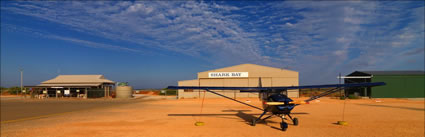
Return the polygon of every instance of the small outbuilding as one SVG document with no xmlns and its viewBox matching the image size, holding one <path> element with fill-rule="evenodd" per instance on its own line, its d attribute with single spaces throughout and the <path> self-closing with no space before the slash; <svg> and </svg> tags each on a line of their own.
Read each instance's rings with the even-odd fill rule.
<svg viewBox="0 0 425 137">
<path fill-rule="evenodd" d="M 375 98 L 424 98 L 424 71 L 356 71 L 344 77 L 344 83 L 351 83 L 374 82 L 385 82 L 386 84 L 385 86 L 381 86 L 369 88 L 352 88 L 346 90 L 348 94 L 356 94 L 360 96 Z"/>
<path fill-rule="evenodd" d="M 294 86 L 299 86 L 299 76 L 298 72 L 290 70 L 278 68 L 259 65 L 253 64 L 241 64 L 238 65 L 222 68 L 200 72 L 196 75 L 198 75 L 197 79 L 192 80 L 188 80 L 178 81 L 178 86 L 202 86 L 225 87 L 260 87 L 258 86 L 267 87 Z M 235 98 L 238 97 L 258 97 L 258 94 L 254 93 L 243 93 L 238 90 L 219 90 L 218 92 L 227 96 Z M 195 90 L 183 90 L 179 89 L 178 92 L 178 98 L 196 98 L 203 97 L 203 91 Z M 287 93 L 289 97 L 299 97 L 299 93 L 298 90 L 288 90 Z M 213 98 L 220 97 L 210 93 L 206 93 L 206 97 Z"/>
</svg>

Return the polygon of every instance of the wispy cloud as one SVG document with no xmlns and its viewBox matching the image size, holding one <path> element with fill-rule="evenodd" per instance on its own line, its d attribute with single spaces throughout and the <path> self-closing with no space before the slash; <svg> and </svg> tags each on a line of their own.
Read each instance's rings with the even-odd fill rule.
<svg viewBox="0 0 425 137">
<path fill-rule="evenodd" d="M 409 60 L 408 58 L 397 56 L 400 52 L 415 49 L 424 45 L 423 8 L 423 2 L 412 3 L 408 2 L 376 2 L 372 1 L 346 2 L 306 2 L 291 1 L 287 2 L 276 2 L 266 5 L 267 9 L 272 9 L 276 13 L 256 22 L 255 26 L 262 26 L 266 22 L 266 27 L 258 32 L 263 34 L 265 38 L 261 39 L 267 45 L 265 50 L 282 58 L 288 58 L 284 62 L 300 71 L 304 81 L 316 82 L 325 79 L 334 79 L 337 72 L 348 73 L 354 70 L 370 69 L 387 70 L 394 68 L 395 65 L 381 65 L 405 62 Z M 279 19 L 268 23 L 270 18 Z M 320 73 L 321 77 L 312 78 L 311 76 L 316 76 Z M 277 39 L 283 39 L 282 41 L 274 42 Z M 401 60 L 398 62 L 392 62 L 391 60 Z"/>
<path fill-rule="evenodd" d="M 192 2 L 126 2 L 122 3 L 106 2 L 83 2 L 73 1 L 71 2 L 51 2 L 11 3 L 6 7 L 2 7 L 3 10 L 34 17 L 69 26 L 74 30 L 110 39 L 124 41 L 134 43 L 144 47 L 172 51 L 192 56 L 199 57 L 206 53 L 210 55 L 225 56 L 231 55 L 238 60 L 242 60 L 249 57 L 255 60 L 261 60 L 261 56 L 258 52 L 260 49 L 251 39 L 247 38 L 250 34 L 239 27 L 238 22 L 228 18 L 222 14 L 239 9 L 236 7 L 223 5 Z M 206 60 L 211 57 L 205 57 Z"/>
<path fill-rule="evenodd" d="M 420 54 L 423 54 L 424 52 L 424 48 L 423 47 L 421 48 L 415 49 L 404 52 L 403 55 L 408 56 Z"/>
<path fill-rule="evenodd" d="M 396 58 L 402 62 L 412 58 L 401 58 L 392 56 L 400 53 L 407 54 L 411 51 L 423 56 L 424 52 L 415 52 L 424 45 L 424 1 L 406 1 L 389 2 L 369 1 L 328 1 L 314 2 L 292 1 L 281 1 L 265 2 L 253 5 L 247 4 L 241 4 L 237 5 L 225 3 L 184 1 L 142 1 L 130 2 L 88 1 L 90 2 L 72 1 L 58 2 L 54 1 L 42 2 L 31 1 L 29 2 L 2 2 L 2 12 L 24 15 L 66 26 L 70 30 L 114 41 L 129 43 L 127 46 L 102 44 L 98 42 L 61 35 L 52 34 L 50 38 L 79 43 L 97 48 L 116 49 L 134 52 L 145 51 L 167 51 L 203 59 L 218 66 L 243 63 L 254 63 L 294 69 L 300 71 L 304 80 L 314 82 L 332 78 L 338 72 L 346 73 L 358 69 L 385 69 L 382 64 Z M 310 78 L 314 74 L 322 74 L 322 78 Z"/>
<path fill-rule="evenodd" d="M 25 33 L 29 34 L 35 37 L 47 38 L 50 39 L 66 41 L 70 42 L 75 43 L 82 46 L 93 48 L 108 49 L 106 50 L 122 51 L 133 52 L 142 54 L 147 55 L 149 54 L 152 55 L 152 53 L 148 51 L 144 51 L 136 49 L 127 48 L 124 46 L 120 46 L 107 44 L 101 43 L 85 40 L 70 37 L 66 37 L 52 34 L 48 32 L 42 31 L 44 30 L 39 30 L 25 27 L 12 25 L 10 24 L 2 24 L 1 27 L 4 31 L 9 31 Z"/>
</svg>

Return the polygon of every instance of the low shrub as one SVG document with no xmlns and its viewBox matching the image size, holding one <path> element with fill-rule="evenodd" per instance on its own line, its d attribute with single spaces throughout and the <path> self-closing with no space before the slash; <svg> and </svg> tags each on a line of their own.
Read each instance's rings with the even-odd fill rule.
<svg viewBox="0 0 425 137">
<path fill-rule="evenodd" d="M 351 94 L 353 95 L 349 95 L 348 98 L 351 99 L 360 99 L 360 96 L 358 96 Z"/>
<path fill-rule="evenodd" d="M 160 92 L 160 95 L 177 95 L 177 90 L 173 90 L 167 89 L 166 88 L 165 93 Z"/>
<path fill-rule="evenodd" d="M 19 87 L 12 87 L 8 89 L 8 93 L 11 94 L 15 94 L 20 93 L 21 88 Z"/>
</svg>

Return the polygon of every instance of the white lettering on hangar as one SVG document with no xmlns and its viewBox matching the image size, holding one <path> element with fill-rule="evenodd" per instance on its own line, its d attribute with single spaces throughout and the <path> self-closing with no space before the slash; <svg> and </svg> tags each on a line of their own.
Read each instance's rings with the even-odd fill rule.
<svg viewBox="0 0 425 137">
<path fill-rule="evenodd" d="M 207 77 L 212 78 L 219 78 L 234 77 L 248 77 L 248 72 L 209 72 L 209 76 Z"/>
</svg>

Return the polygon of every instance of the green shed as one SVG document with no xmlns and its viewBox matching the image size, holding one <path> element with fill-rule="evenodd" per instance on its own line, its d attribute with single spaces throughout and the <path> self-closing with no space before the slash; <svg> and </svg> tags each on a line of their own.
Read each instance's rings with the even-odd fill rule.
<svg viewBox="0 0 425 137">
<path fill-rule="evenodd" d="M 424 80 L 424 71 L 356 71 L 344 77 L 344 83 L 351 83 L 374 82 L 385 82 L 386 84 L 385 86 L 381 86 L 369 88 L 354 88 L 346 89 L 346 94 L 355 94 L 361 96 L 375 98 L 425 98 L 424 91 L 425 93 L 424 85 L 425 81 Z"/>
</svg>

